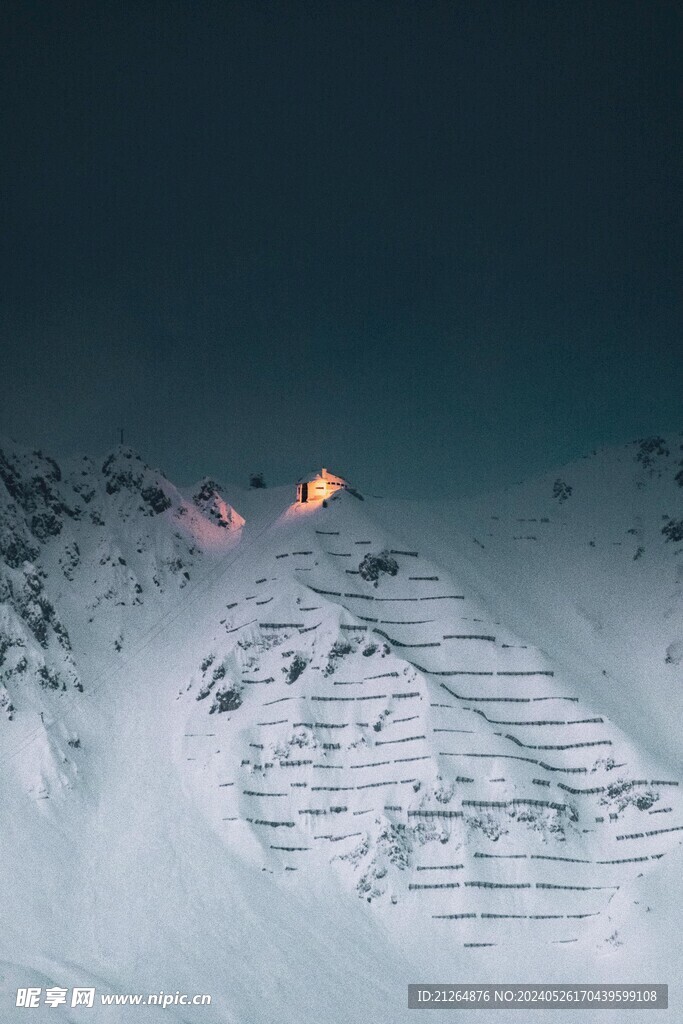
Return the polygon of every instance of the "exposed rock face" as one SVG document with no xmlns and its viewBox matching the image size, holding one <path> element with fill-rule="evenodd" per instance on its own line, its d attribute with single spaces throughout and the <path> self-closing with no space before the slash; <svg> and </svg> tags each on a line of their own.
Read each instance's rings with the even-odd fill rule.
<svg viewBox="0 0 683 1024">
<path fill-rule="evenodd" d="M 120 654 L 125 649 L 125 635 L 134 623 L 127 618 L 134 608 L 163 601 L 166 592 L 184 588 L 207 548 L 220 549 L 225 532 L 244 523 L 222 495 L 217 483 L 202 489 L 202 500 L 187 502 L 173 485 L 129 447 L 116 448 L 99 466 L 86 456 L 61 466 L 46 454 L 7 443 L 0 448 L 0 712 L 11 718 L 34 701 L 31 692 L 65 693 L 85 688 L 71 636 L 72 627 L 90 626 L 92 637 L 82 636 L 80 647 L 104 640 L 105 650 Z"/>
</svg>

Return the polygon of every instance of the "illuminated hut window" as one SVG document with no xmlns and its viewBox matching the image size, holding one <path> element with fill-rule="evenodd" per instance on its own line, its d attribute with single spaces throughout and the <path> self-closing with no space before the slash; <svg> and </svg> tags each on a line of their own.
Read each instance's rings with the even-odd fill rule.
<svg viewBox="0 0 683 1024">
<path fill-rule="evenodd" d="M 328 498 L 338 490 L 346 488 L 347 484 L 341 477 L 331 473 L 324 467 L 320 473 L 313 474 L 303 478 L 297 483 L 296 499 L 298 503 L 307 503 L 313 501 L 321 501 Z"/>
</svg>

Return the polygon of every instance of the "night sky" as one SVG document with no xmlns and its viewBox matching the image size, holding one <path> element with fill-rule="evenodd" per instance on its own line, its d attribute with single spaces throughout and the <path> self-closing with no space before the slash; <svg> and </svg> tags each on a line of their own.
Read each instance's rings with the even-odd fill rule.
<svg viewBox="0 0 683 1024">
<path fill-rule="evenodd" d="M 683 387 L 680 292 L 681 239 L 680 168 L 682 9 L 674 0 L 375 2 L 144 2 L 3 2 L 0 11 L 0 91 L 1 101 L 0 432 L 59 455 L 110 450 L 124 426 L 126 440 L 180 484 L 208 474 L 244 484 L 252 470 L 279 484 L 325 464 L 371 492 L 463 494 L 512 482 L 602 445 L 682 427 Z"/>
</svg>

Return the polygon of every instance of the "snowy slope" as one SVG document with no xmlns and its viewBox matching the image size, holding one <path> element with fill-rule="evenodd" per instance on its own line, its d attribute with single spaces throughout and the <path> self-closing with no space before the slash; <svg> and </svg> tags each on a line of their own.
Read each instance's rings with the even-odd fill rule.
<svg viewBox="0 0 683 1024">
<path fill-rule="evenodd" d="M 214 1006 L 166 1010 L 181 1021 L 407 1020 L 405 984 L 420 980 L 674 980 L 671 948 L 680 896 L 682 805 L 679 782 L 680 742 L 667 721 L 680 709 L 680 544 L 660 531 L 680 516 L 680 494 L 671 453 L 607 452 L 565 472 L 572 494 L 552 497 L 556 476 L 476 504 L 381 501 L 340 493 L 327 506 L 291 506 L 293 488 L 242 492 L 205 481 L 183 494 L 126 448 L 96 466 L 87 459 L 62 468 L 40 455 L 5 445 L 2 461 L 3 626 L 0 667 L 6 694 L 1 736 L 4 876 L 2 982 L 7 1019 L 22 1018 L 10 1005 L 19 984 L 92 984 L 111 992 L 210 992 Z M 61 1010 L 63 1018 L 160 1020 L 156 1009 Z M 33 577 L 41 584 L 32 605 L 23 596 Z"/>
<path fill-rule="evenodd" d="M 420 536 L 477 588 L 492 608 L 561 663 L 585 693 L 597 696 L 608 715 L 652 749 L 679 764 L 683 753 L 676 712 L 681 708 L 683 621 L 683 435 L 643 439 L 620 448 L 601 450 L 542 478 L 479 499 L 457 502 L 435 502 L 421 507 L 415 516 L 410 508 L 390 512 L 399 521 L 410 522 L 410 536 Z"/>
</svg>

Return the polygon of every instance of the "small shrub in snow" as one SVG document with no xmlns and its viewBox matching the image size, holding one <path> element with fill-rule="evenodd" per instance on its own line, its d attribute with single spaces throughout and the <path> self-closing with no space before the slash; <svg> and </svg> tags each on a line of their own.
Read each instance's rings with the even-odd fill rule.
<svg viewBox="0 0 683 1024">
<path fill-rule="evenodd" d="M 298 679 L 305 669 L 308 663 L 307 659 L 297 653 L 294 657 L 288 668 L 284 668 L 283 671 L 287 675 L 286 682 L 291 685 Z"/>
<path fill-rule="evenodd" d="M 351 644 L 345 641 L 336 641 L 330 650 L 328 657 L 328 662 L 322 674 L 327 677 L 335 672 L 337 665 L 337 661 L 351 653 L 353 649 Z"/>
<path fill-rule="evenodd" d="M 489 839 L 495 843 L 501 836 L 507 834 L 508 830 L 504 825 L 501 819 L 494 817 L 492 814 L 484 813 L 479 815 L 469 815 L 465 817 L 465 821 L 468 827 L 473 831 L 480 831 Z"/>
<path fill-rule="evenodd" d="M 214 703 L 210 709 L 210 714 L 219 713 L 235 710 L 241 706 L 242 700 L 240 691 L 234 687 L 230 687 L 216 692 Z"/>
<path fill-rule="evenodd" d="M 61 684 L 62 689 L 66 689 L 64 685 L 61 681 L 58 673 L 51 671 L 48 667 L 43 665 L 38 670 L 38 676 L 42 687 L 48 689 L 59 689 Z"/>
<path fill-rule="evenodd" d="M 635 456 L 636 461 L 640 462 L 643 467 L 647 469 L 651 468 L 658 456 L 667 456 L 670 454 L 664 438 L 657 436 L 653 437 L 640 439 L 638 443 L 638 449 Z"/>
<path fill-rule="evenodd" d="M 661 531 L 668 541 L 678 542 L 683 541 L 683 519 L 676 520 L 670 518 Z"/>
<path fill-rule="evenodd" d="M 386 574 L 392 576 L 396 576 L 398 572 L 398 564 L 394 558 L 385 550 L 378 555 L 374 555 L 369 553 L 365 556 L 359 565 L 359 572 L 362 578 L 369 582 L 373 582 L 376 588 L 381 574 Z"/>
<path fill-rule="evenodd" d="M 650 789 L 644 790 L 636 786 L 632 780 L 619 779 L 608 787 L 606 795 L 601 798 L 600 803 L 604 805 L 611 805 L 616 807 L 617 813 L 625 810 L 629 805 L 637 807 L 640 811 L 649 810 L 659 799 L 659 794 Z"/>
<path fill-rule="evenodd" d="M 560 478 L 557 478 L 553 485 L 553 497 L 558 499 L 561 504 L 571 496 L 573 490 L 572 486 L 568 484 Z"/>
</svg>

